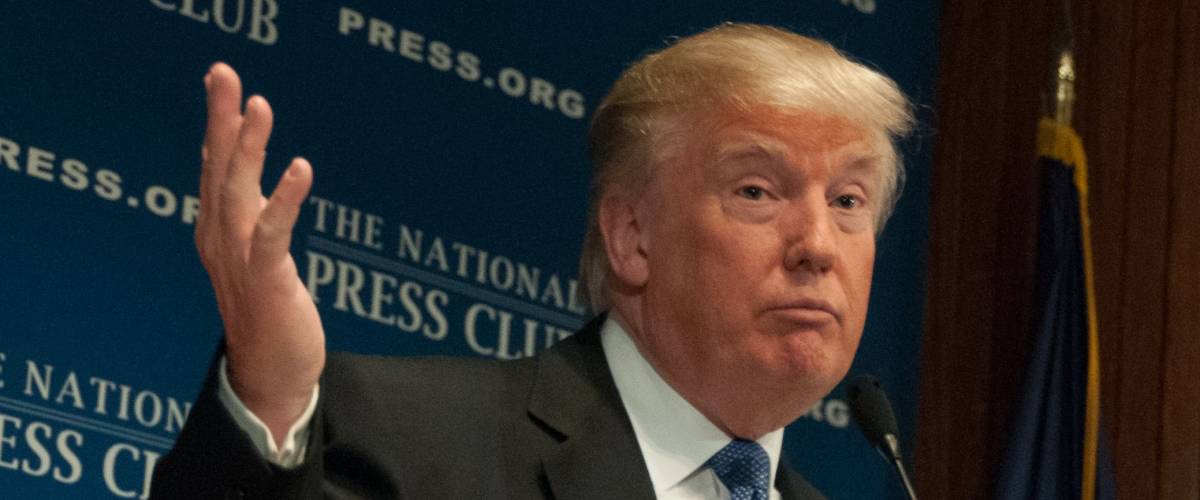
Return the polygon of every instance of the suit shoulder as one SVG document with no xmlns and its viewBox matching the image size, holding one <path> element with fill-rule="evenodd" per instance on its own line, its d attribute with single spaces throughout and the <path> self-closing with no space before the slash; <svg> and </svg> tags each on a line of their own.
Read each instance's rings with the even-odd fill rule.
<svg viewBox="0 0 1200 500">
<path fill-rule="evenodd" d="M 466 357 L 402 357 L 337 353 L 330 353 L 322 380 L 322 394 L 329 394 L 331 400 L 339 400 L 345 397 L 405 401 L 465 403 L 498 397 L 511 397 L 527 390 L 533 375 L 533 364 L 526 360 L 508 362 Z"/>
</svg>

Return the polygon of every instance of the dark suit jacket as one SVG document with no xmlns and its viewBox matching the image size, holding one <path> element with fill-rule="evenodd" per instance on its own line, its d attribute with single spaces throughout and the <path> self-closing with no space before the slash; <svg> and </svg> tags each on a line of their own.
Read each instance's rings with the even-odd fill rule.
<svg viewBox="0 0 1200 500">
<path fill-rule="evenodd" d="M 600 317 L 576 334 L 535 358 L 505 363 L 472 359 L 425 359 L 373 357 L 331 354 L 322 378 L 321 394 L 303 467 L 288 472 L 267 464 L 217 399 L 215 370 L 210 375 L 173 450 L 158 463 L 153 480 L 152 498 L 365 498 L 452 499 L 653 499 L 653 488 L 634 433 L 614 385 L 599 340 Z M 792 469 L 781 465 L 776 484 L 785 499 L 822 499 L 820 493 Z"/>
</svg>

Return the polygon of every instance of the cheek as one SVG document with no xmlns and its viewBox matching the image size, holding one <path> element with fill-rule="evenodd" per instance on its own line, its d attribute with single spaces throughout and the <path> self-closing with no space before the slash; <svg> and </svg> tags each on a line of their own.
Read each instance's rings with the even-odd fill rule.
<svg viewBox="0 0 1200 500">
<path fill-rule="evenodd" d="M 875 247 L 873 237 L 871 240 L 856 247 L 857 251 L 853 262 L 850 264 L 851 268 L 853 287 L 857 304 L 865 310 L 868 303 L 874 268 Z"/>
<path fill-rule="evenodd" d="M 723 221 L 720 212 L 706 205 L 704 208 L 670 214 L 667 224 L 656 232 L 655 258 L 661 266 L 674 270 L 673 279 L 690 282 L 690 286 L 712 286 L 731 283 L 718 283 L 712 281 L 724 279 L 726 275 L 736 275 L 743 266 L 746 237 L 727 221 Z"/>
<path fill-rule="evenodd" d="M 874 262 L 874 238 L 870 240 L 847 245 L 848 250 L 846 254 L 845 271 L 843 286 L 851 315 L 847 324 L 846 341 L 852 347 L 856 347 L 862 334 L 868 309 Z"/>
<path fill-rule="evenodd" d="M 694 266 L 689 271 L 698 279 L 692 285 L 707 290 L 712 296 L 709 301 L 720 303 L 726 314 L 739 315 L 743 313 L 749 314 L 762 294 L 762 289 L 774 281 L 782 265 L 782 252 L 777 236 L 768 225 L 748 226 L 736 224 L 726 224 L 718 227 L 708 227 L 705 233 L 692 235 Z"/>
<path fill-rule="evenodd" d="M 689 214 L 680 214 L 671 229 L 659 233 L 652 256 L 651 287 L 646 291 L 655 297 L 654 302 L 660 305 L 670 304 L 674 320 L 694 331 L 713 331 L 713 337 L 724 337 L 745 328 L 753 321 L 752 312 L 758 286 L 766 281 L 769 270 L 767 252 L 764 235 L 755 235 L 752 230 L 707 215 L 702 209 Z"/>
</svg>

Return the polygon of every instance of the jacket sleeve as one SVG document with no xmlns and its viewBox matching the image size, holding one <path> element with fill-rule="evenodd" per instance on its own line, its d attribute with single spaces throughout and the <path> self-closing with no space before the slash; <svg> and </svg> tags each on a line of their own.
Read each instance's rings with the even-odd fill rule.
<svg viewBox="0 0 1200 500">
<path fill-rule="evenodd" d="M 263 457 L 250 438 L 238 425 L 218 397 L 219 382 L 218 361 L 223 353 L 219 352 L 210 366 L 202 389 L 172 450 L 157 463 L 152 480 L 151 499 L 289 498 L 320 498 L 323 467 L 321 453 L 322 425 L 312 425 L 303 465 L 287 470 L 271 464 Z M 322 406 L 319 399 L 313 422 L 321 422 Z"/>
</svg>

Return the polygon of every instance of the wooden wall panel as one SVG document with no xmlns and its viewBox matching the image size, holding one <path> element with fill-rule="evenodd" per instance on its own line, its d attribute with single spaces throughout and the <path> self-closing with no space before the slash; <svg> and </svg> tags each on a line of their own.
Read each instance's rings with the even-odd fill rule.
<svg viewBox="0 0 1200 500">
<path fill-rule="evenodd" d="M 925 481 L 919 487 L 927 498 L 959 498 L 962 491 L 989 491 L 997 453 L 981 453 L 1002 443 L 1001 433 L 974 431 L 993 428 L 1011 413 L 1011 395 L 1020 379 L 1020 369 L 1013 369 L 1023 354 L 1029 317 L 1031 275 L 1023 269 L 1031 267 L 1037 192 L 1026 189 L 1035 175 L 1034 133 L 1040 98 L 1027 90 L 1039 87 L 1043 73 L 1028 66 L 1029 60 L 1045 58 L 1045 48 L 1026 41 L 1046 37 L 1048 32 L 1037 27 L 1048 18 L 1038 0 L 1003 3 L 981 2 L 943 12 L 937 134 L 936 155 L 938 164 L 953 164 L 959 168 L 934 170 L 931 193 L 933 211 L 926 337 L 923 346 L 922 389 L 916 458 L 917 477 L 953 477 L 956 481 Z M 1005 15 L 1010 8 L 1025 13 L 1020 18 Z M 996 392 L 1007 394 L 1005 398 L 991 397 Z M 938 234 L 956 235 L 939 239 Z"/>
<path fill-rule="evenodd" d="M 1090 199 L 1102 359 L 1102 430 L 1113 444 L 1119 498 L 1200 499 L 1200 61 L 1200 3 L 1193 0 L 1095 0 L 1074 5 L 1079 103 L 1075 120 L 1089 155 Z M 929 288 L 922 359 L 920 416 L 915 457 L 918 488 L 924 498 L 988 498 L 1029 342 L 1037 184 L 1032 153 L 1039 89 L 1045 89 L 1058 2 L 947 2 L 943 4 L 935 166 L 932 180 Z"/>
<path fill-rule="evenodd" d="M 944 395 L 951 391 L 954 385 L 951 380 L 936 374 L 955 373 L 953 353 L 959 346 L 940 348 L 941 334 L 934 340 L 928 332 L 940 332 L 957 324 L 957 310 L 951 302 L 933 308 L 934 297 L 958 297 L 961 287 L 956 279 L 930 279 L 925 321 L 927 334 L 922 355 L 921 395 L 919 404 L 918 437 L 914 457 L 917 461 L 916 477 L 950 477 L 956 458 L 953 454 L 957 448 L 954 444 L 953 407 L 944 403 Z M 979 24 L 980 11 L 950 10 L 942 12 L 940 40 L 942 60 L 957 60 L 965 58 L 972 50 L 971 41 L 962 35 L 968 28 Z M 963 171 L 955 169 L 934 173 L 930 197 L 932 206 L 955 210 L 963 204 L 958 187 Z M 957 255 L 962 240 L 956 238 L 930 239 L 929 275 L 934 276 L 952 276 L 958 274 L 957 262 L 950 259 L 936 259 L 933 255 Z M 938 95 L 953 91 L 969 93 L 970 73 L 966 68 L 943 65 L 941 66 Z M 969 144 L 969 137 L 952 143 L 938 138 L 935 155 L 954 165 L 968 162 L 967 154 L 975 144 Z M 970 113 L 971 98 L 952 101 L 941 99 L 937 108 L 941 116 L 957 116 Z M 931 217 L 931 233 L 960 234 L 962 222 L 960 218 Z M 949 485 L 942 481 L 921 483 L 918 487 L 924 495 L 934 498 L 950 498 Z"/>
<path fill-rule="evenodd" d="M 1178 14 L 1174 111 L 1174 147 L 1171 165 L 1171 189 L 1169 226 L 1167 313 L 1165 335 L 1165 370 L 1161 465 L 1158 469 L 1161 498 L 1200 499 L 1200 343 L 1196 340 L 1200 335 L 1200 206 L 1200 38 L 1194 35 L 1200 28 L 1200 2 L 1180 1 Z"/>
<path fill-rule="evenodd" d="M 1131 96 L 1137 108 L 1128 118 L 1131 128 L 1138 132 L 1130 136 L 1129 157 L 1124 165 L 1127 171 L 1127 214 L 1135 217 L 1125 231 L 1122 277 L 1120 378 L 1117 387 L 1116 429 L 1113 440 L 1114 454 L 1124 463 L 1153 463 L 1158 461 L 1161 445 L 1162 397 L 1162 365 L 1164 341 L 1166 290 L 1166 242 L 1168 233 L 1169 183 L 1173 122 L 1175 20 L 1172 2 L 1135 2 L 1133 75 Z M 1121 498 L 1132 498 L 1158 491 L 1158 474 L 1149 469 L 1131 468 L 1123 471 L 1118 491 Z"/>
<path fill-rule="evenodd" d="M 994 291 L 990 301 L 976 303 L 992 318 L 990 361 L 976 388 L 987 394 L 1000 394 L 1004 396 L 987 398 L 987 417 L 982 423 L 984 429 L 1003 429 L 1011 419 L 1015 397 L 1024 374 L 1022 368 L 1031 339 L 1028 327 L 1033 322 L 1033 274 L 1027 271 L 1035 266 L 1036 231 L 1039 191 L 1027 189 L 1041 178 L 1036 165 L 1036 123 L 1043 106 L 1041 93 L 1029 91 L 1043 86 L 1048 75 L 1030 62 L 1048 59 L 1051 33 L 1046 27 L 1053 24 L 1053 9 L 1046 8 L 1044 0 L 1016 4 L 1011 2 L 981 2 L 1002 6 L 998 9 L 1017 9 L 1023 15 L 1007 17 L 1008 35 L 1003 42 L 1008 45 L 1003 92 L 1004 105 L 973 115 L 972 122 L 989 113 L 998 117 L 999 129 L 986 133 L 996 151 L 988 152 L 989 164 L 983 167 L 1003 172 L 998 183 L 979 185 L 972 193 L 987 192 L 997 220 L 992 241 L 995 258 L 979 258 L 972 266 L 988 269 L 989 281 L 976 284 Z M 984 433 L 989 436 L 988 449 L 999 450 L 1007 443 L 1002 432 Z M 970 324 L 961 325 L 970 340 L 979 344 L 986 340 L 975 335 Z M 993 468 L 999 455 L 984 464 Z M 983 483 L 990 488 L 992 478 L 985 476 Z M 975 255 L 967 253 L 963 258 L 976 259 Z M 1003 15 L 993 14 L 994 19 L 1004 19 Z M 975 366 L 973 370 L 982 371 L 985 366 Z"/>
</svg>

